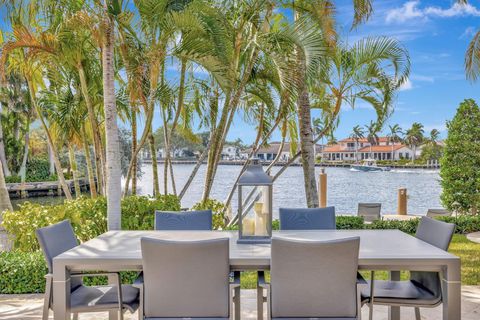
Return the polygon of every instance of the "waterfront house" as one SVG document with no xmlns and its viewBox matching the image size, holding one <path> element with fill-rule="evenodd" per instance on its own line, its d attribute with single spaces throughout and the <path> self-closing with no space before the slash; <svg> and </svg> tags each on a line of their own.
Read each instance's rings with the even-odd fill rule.
<svg viewBox="0 0 480 320">
<path fill-rule="evenodd" d="M 260 160 L 265 161 L 273 161 L 278 155 L 280 150 L 281 142 L 271 142 L 268 146 L 262 147 L 258 149 L 256 155 Z M 279 161 L 285 162 L 289 160 L 291 156 L 291 152 L 290 143 L 285 143 L 281 152 Z M 251 152 L 253 148 L 249 148 L 242 151 L 240 155 L 242 159 L 246 159 Z M 317 144 L 315 147 L 315 154 L 320 156 L 324 147 L 325 146 Z"/>
<path fill-rule="evenodd" d="M 366 138 L 357 140 L 350 138 L 341 140 L 336 144 L 325 147 L 322 152 L 322 159 L 329 161 L 357 161 L 369 158 L 372 158 L 378 160 L 392 160 L 396 161 L 402 159 L 411 159 L 413 155 L 413 150 L 401 143 L 393 143 L 389 141 L 388 137 L 379 137 L 377 145 L 372 145 Z"/>
</svg>

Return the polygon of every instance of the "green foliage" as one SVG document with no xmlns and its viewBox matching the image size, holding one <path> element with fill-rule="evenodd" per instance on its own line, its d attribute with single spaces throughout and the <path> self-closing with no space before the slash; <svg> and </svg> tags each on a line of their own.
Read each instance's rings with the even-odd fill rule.
<svg viewBox="0 0 480 320">
<path fill-rule="evenodd" d="M 442 189 L 441 200 L 443 204 L 447 209 L 461 213 L 470 213 L 475 214 L 480 206 L 480 109 L 473 99 L 468 99 L 461 103 L 453 120 L 447 123 L 448 132 L 448 136 L 445 142 L 444 153 L 441 159 L 441 168 L 440 172 Z"/>
<path fill-rule="evenodd" d="M 364 229 L 364 221 L 363 217 L 353 216 L 337 216 L 336 219 L 336 225 L 337 229 L 341 230 L 356 229 Z"/>
<path fill-rule="evenodd" d="M 3 216 L 3 226 L 8 234 L 15 235 L 14 248 L 24 252 L 34 252 L 40 248 L 35 235 L 36 229 L 56 223 L 65 219 L 70 220 L 78 239 L 83 242 L 95 237 L 107 231 L 107 221 L 106 217 L 107 203 L 105 197 L 99 197 L 94 199 L 82 197 L 78 199 L 69 201 L 59 205 L 44 205 L 27 202 L 21 205 L 18 210 L 5 212 Z M 153 199 L 143 196 L 131 196 L 122 200 L 122 228 L 126 230 L 153 229 L 154 214 L 155 210 L 161 210 L 176 211 L 180 210 L 180 203 L 177 197 L 172 195 L 167 195 Z"/>
<path fill-rule="evenodd" d="M 423 148 L 420 158 L 425 164 L 427 160 L 440 160 L 443 154 L 443 147 L 435 143 L 430 143 L 426 145 Z"/>
<path fill-rule="evenodd" d="M 32 182 L 49 181 L 53 181 L 57 180 L 57 176 L 52 180 L 50 180 L 54 177 L 50 175 L 50 164 L 48 159 L 36 157 L 31 157 L 33 158 L 28 159 L 27 166 L 27 173 L 26 177 L 27 181 Z"/>
<path fill-rule="evenodd" d="M 16 251 L 12 251 L 10 252 L 0 252 L 0 294 L 13 294 L 36 293 L 44 292 L 45 282 L 44 276 L 48 271 L 44 258 L 41 252 L 28 253 Z"/>
<path fill-rule="evenodd" d="M 13 175 L 11 176 L 5 177 L 5 183 L 19 183 L 21 182 L 21 178 L 22 177 Z"/>
<path fill-rule="evenodd" d="M 154 230 L 154 214 L 156 210 L 163 211 L 180 211 L 181 208 L 179 198 L 173 195 L 162 195 L 154 199 L 143 196 L 131 196 L 127 197 L 122 200 L 122 229 L 127 230 Z"/>
<path fill-rule="evenodd" d="M 397 229 L 406 233 L 413 234 L 416 232 L 416 229 L 420 220 L 421 219 L 414 219 L 410 220 L 401 221 L 397 220 L 377 220 L 370 224 L 364 226 L 368 229 Z"/>
<path fill-rule="evenodd" d="M 206 201 L 195 204 L 192 208 L 192 210 L 212 210 L 213 215 L 212 220 L 214 230 L 225 229 L 225 216 L 224 214 L 226 211 L 225 205 L 221 202 L 217 200 L 213 199 L 207 199 Z"/>
</svg>

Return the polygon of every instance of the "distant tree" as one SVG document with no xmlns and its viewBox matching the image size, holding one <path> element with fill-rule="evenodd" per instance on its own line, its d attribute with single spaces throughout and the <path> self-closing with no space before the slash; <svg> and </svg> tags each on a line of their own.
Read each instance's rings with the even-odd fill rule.
<svg viewBox="0 0 480 320">
<path fill-rule="evenodd" d="M 370 144 L 370 158 L 372 158 L 372 146 L 378 145 L 379 141 L 378 132 L 380 131 L 379 124 L 373 121 L 371 121 L 370 124 L 365 126 L 367 131 L 367 139 Z"/>
<path fill-rule="evenodd" d="M 401 136 L 403 133 L 401 127 L 397 124 L 392 125 L 389 125 L 389 131 L 387 135 L 388 139 L 388 142 L 391 143 L 391 159 L 394 160 L 394 144 L 402 141 L 402 137 Z"/>
<path fill-rule="evenodd" d="M 470 213 L 476 215 L 480 204 L 480 109 L 473 99 L 468 99 L 461 103 L 453 120 L 447 122 L 448 135 L 445 141 L 444 153 L 441 159 L 441 167 L 440 174 L 442 189 L 441 200 L 444 206 L 450 210 L 454 210 L 460 213 Z"/>
<path fill-rule="evenodd" d="M 424 139 L 424 126 L 418 122 L 414 122 L 411 128 L 406 131 L 405 140 L 405 141 L 409 147 L 413 150 L 412 162 L 414 162 L 416 157 L 416 153 L 417 147 L 421 145 L 423 143 Z"/>
<path fill-rule="evenodd" d="M 428 138 L 428 143 L 433 144 L 431 145 L 435 145 L 437 144 L 440 133 L 437 129 L 432 129 Z"/>
<path fill-rule="evenodd" d="M 429 143 L 423 147 L 422 152 L 420 158 L 423 162 L 425 162 L 429 160 L 440 160 L 443 154 L 443 150 L 444 148 L 440 145 L 436 143 L 435 144 Z"/>
<path fill-rule="evenodd" d="M 353 127 L 352 132 L 349 137 L 355 141 L 355 158 L 356 162 L 358 159 L 357 154 L 358 152 L 358 148 L 359 140 L 365 138 L 365 132 L 361 126 L 357 125 Z"/>
</svg>

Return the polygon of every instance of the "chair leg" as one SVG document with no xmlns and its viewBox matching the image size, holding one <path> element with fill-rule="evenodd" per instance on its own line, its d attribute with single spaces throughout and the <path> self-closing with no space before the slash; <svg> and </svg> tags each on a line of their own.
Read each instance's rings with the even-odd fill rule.
<svg viewBox="0 0 480 320">
<path fill-rule="evenodd" d="M 263 307 L 264 301 L 263 288 L 258 286 L 257 289 L 257 319 L 263 319 Z"/>
<path fill-rule="evenodd" d="M 49 311 L 51 304 L 52 298 L 51 300 L 52 290 L 52 277 L 48 276 L 46 278 L 46 282 L 44 298 L 43 312 L 42 316 L 42 320 L 48 320 L 49 315 Z"/>
<path fill-rule="evenodd" d="M 370 293 L 369 312 L 369 320 L 372 320 L 373 318 L 374 299 L 374 286 L 375 272 L 373 271 L 371 271 L 370 280 Z"/>
<path fill-rule="evenodd" d="M 419 307 L 415 307 L 414 310 L 415 308 L 415 319 L 417 320 L 421 320 L 420 309 Z"/>
</svg>

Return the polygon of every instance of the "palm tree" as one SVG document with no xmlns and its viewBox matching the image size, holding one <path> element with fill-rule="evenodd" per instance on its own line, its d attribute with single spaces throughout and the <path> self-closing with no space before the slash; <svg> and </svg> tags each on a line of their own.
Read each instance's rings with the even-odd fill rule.
<svg viewBox="0 0 480 320">
<path fill-rule="evenodd" d="M 370 153 L 369 157 L 373 159 L 372 152 L 372 146 L 378 145 L 379 141 L 378 133 L 380 130 L 378 123 L 370 120 L 370 124 L 365 126 L 367 133 L 367 139 L 370 145 Z"/>
<path fill-rule="evenodd" d="M 2 221 L 2 214 L 5 210 L 9 210 L 11 211 L 13 210 L 11 202 L 9 196 L 8 190 L 6 189 L 5 178 L 3 171 L 3 167 L 0 161 L 0 225 Z"/>
<path fill-rule="evenodd" d="M 359 141 L 360 140 L 365 138 L 365 132 L 363 129 L 363 128 L 358 125 L 357 125 L 353 127 L 352 132 L 349 137 L 355 141 L 355 161 L 358 161 L 358 157 L 357 155 L 358 151 Z"/>
<path fill-rule="evenodd" d="M 430 132 L 429 139 L 428 137 L 428 142 L 432 144 L 432 145 L 436 145 L 438 141 L 439 135 L 440 137 L 440 132 L 436 129 L 432 129 Z"/>
<path fill-rule="evenodd" d="M 417 147 L 421 145 L 424 139 L 424 135 L 423 137 L 424 132 L 423 125 L 419 123 L 415 122 L 414 121 L 411 128 L 406 131 L 405 136 L 405 140 L 406 142 L 409 146 L 413 150 L 412 163 L 415 161 L 416 157 L 416 153 Z"/>
<path fill-rule="evenodd" d="M 402 141 L 401 135 L 403 134 L 401 127 L 397 124 L 392 125 L 389 125 L 389 131 L 387 135 L 389 143 L 391 143 L 392 147 L 391 148 L 391 160 L 394 161 L 394 144 Z"/>
<path fill-rule="evenodd" d="M 121 7 L 117 0 L 103 0 L 103 15 L 102 62 L 103 88 L 106 146 L 106 184 L 107 208 L 108 230 L 121 230 L 121 198 L 122 194 L 121 185 L 121 170 L 120 161 L 121 157 L 117 121 L 117 112 L 115 90 L 115 82 L 114 78 L 115 74 L 114 63 L 114 20 L 113 15 L 121 13 L 115 10 L 121 10 Z"/>
</svg>

